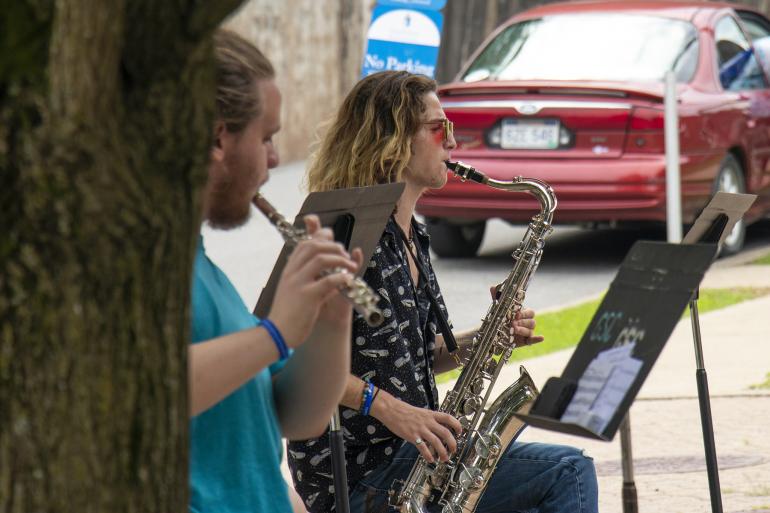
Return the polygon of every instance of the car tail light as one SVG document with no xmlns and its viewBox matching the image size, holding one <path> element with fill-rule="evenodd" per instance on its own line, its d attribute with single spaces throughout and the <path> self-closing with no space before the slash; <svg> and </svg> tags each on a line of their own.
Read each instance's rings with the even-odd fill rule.
<svg viewBox="0 0 770 513">
<path fill-rule="evenodd" d="M 657 130 L 662 131 L 664 128 L 664 113 L 663 108 L 659 109 L 640 107 L 633 108 L 629 127 L 630 131 L 644 131 Z"/>
<path fill-rule="evenodd" d="M 664 135 L 664 112 L 662 108 L 634 107 L 629 122 L 625 148 L 625 152 L 630 153 L 659 153 L 663 152 L 665 148 Z"/>
</svg>

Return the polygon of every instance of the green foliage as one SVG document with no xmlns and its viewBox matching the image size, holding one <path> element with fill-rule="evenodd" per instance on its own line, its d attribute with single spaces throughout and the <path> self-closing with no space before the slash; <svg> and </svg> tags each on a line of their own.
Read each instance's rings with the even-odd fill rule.
<svg viewBox="0 0 770 513">
<path fill-rule="evenodd" d="M 510 362 L 520 361 L 547 354 L 577 345 L 601 302 L 602 298 L 592 300 L 561 310 L 537 315 L 537 324 L 536 333 L 545 337 L 544 341 L 533 346 L 518 348 L 513 353 Z M 737 288 L 733 289 L 705 289 L 701 291 L 698 303 L 698 310 L 700 314 L 722 308 L 770 293 L 770 289 L 762 288 Z M 456 378 L 459 374 L 458 369 L 437 376 L 437 383 L 443 383 Z M 689 315 L 689 308 L 683 313 L 683 317 Z"/>
<path fill-rule="evenodd" d="M 770 389 L 770 373 L 766 373 L 766 378 L 764 382 L 758 384 L 752 385 L 748 388 L 755 390 Z"/>
<path fill-rule="evenodd" d="M 766 485 L 759 485 L 751 488 L 745 495 L 757 497 L 762 496 L 770 496 L 770 486 Z"/>
<path fill-rule="evenodd" d="M 765 295 L 770 294 L 770 289 L 765 288 L 739 287 L 740 288 L 722 289 L 706 289 L 702 290 L 698 301 L 698 309 L 699 313 L 705 313 L 709 311 L 720 309 L 738 303 Z M 689 315 L 687 311 L 682 315 Z"/>
<path fill-rule="evenodd" d="M 770 265 L 770 254 L 768 254 L 752 262 L 752 264 L 759 265 Z"/>
</svg>

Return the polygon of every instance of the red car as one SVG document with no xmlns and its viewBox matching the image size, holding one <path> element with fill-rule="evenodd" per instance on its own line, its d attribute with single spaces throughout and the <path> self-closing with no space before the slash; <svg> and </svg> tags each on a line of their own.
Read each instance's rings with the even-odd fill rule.
<svg viewBox="0 0 770 513">
<path fill-rule="evenodd" d="M 493 178 L 506 180 L 519 175 L 545 180 L 553 187 L 558 199 L 555 223 L 608 224 L 645 221 L 666 222 L 664 127 L 664 76 L 673 69 L 677 82 L 680 128 L 682 215 L 684 223 L 692 222 L 716 190 L 754 193 L 760 195 L 745 220 L 750 223 L 770 212 L 770 83 L 767 75 L 770 37 L 770 21 L 753 9 L 715 2 L 605 1 L 549 4 L 520 13 L 498 28 L 468 61 L 454 82 L 441 87 L 438 93 L 448 118 L 453 121 L 457 146 L 452 158 L 472 165 Z M 451 178 L 443 189 L 424 195 L 417 208 L 426 218 L 433 248 L 439 256 L 474 256 L 481 242 L 487 219 L 495 217 L 515 223 L 527 222 L 539 207 L 527 194 L 514 194 Z M 741 249 L 746 227 L 742 222 L 730 236 L 723 250 L 727 254 Z"/>
</svg>

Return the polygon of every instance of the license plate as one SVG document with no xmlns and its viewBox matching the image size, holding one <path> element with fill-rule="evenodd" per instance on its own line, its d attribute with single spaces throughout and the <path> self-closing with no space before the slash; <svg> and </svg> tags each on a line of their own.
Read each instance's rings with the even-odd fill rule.
<svg viewBox="0 0 770 513">
<path fill-rule="evenodd" d="M 559 122 L 556 120 L 529 120 L 505 119 L 502 124 L 501 145 L 502 149 L 554 149 L 558 148 L 559 129 Z"/>
</svg>

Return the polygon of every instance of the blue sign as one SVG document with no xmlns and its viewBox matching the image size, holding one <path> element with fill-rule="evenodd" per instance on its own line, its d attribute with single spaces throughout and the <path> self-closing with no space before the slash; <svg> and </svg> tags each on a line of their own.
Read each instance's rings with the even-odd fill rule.
<svg viewBox="0 0 770 513">
<path fill-rule="evenodd" d="M 363 64 L 362 77 L 384 70 L 402 70 L 434 77 L 438 54 L 443 16 L 435 11 L 426 11 L 415 9 L 407 9 L 389 6 L 377 6 L 373 12 L 372 19 L 367 35 L 368 42 Z"/>
<path fill-rule="evenodd" d="M 446 0 L 379 0 L 378 4 L 409 8 L 416 8 L 428 10 L 441 10 L 446 4 Z"/>
</svg>

